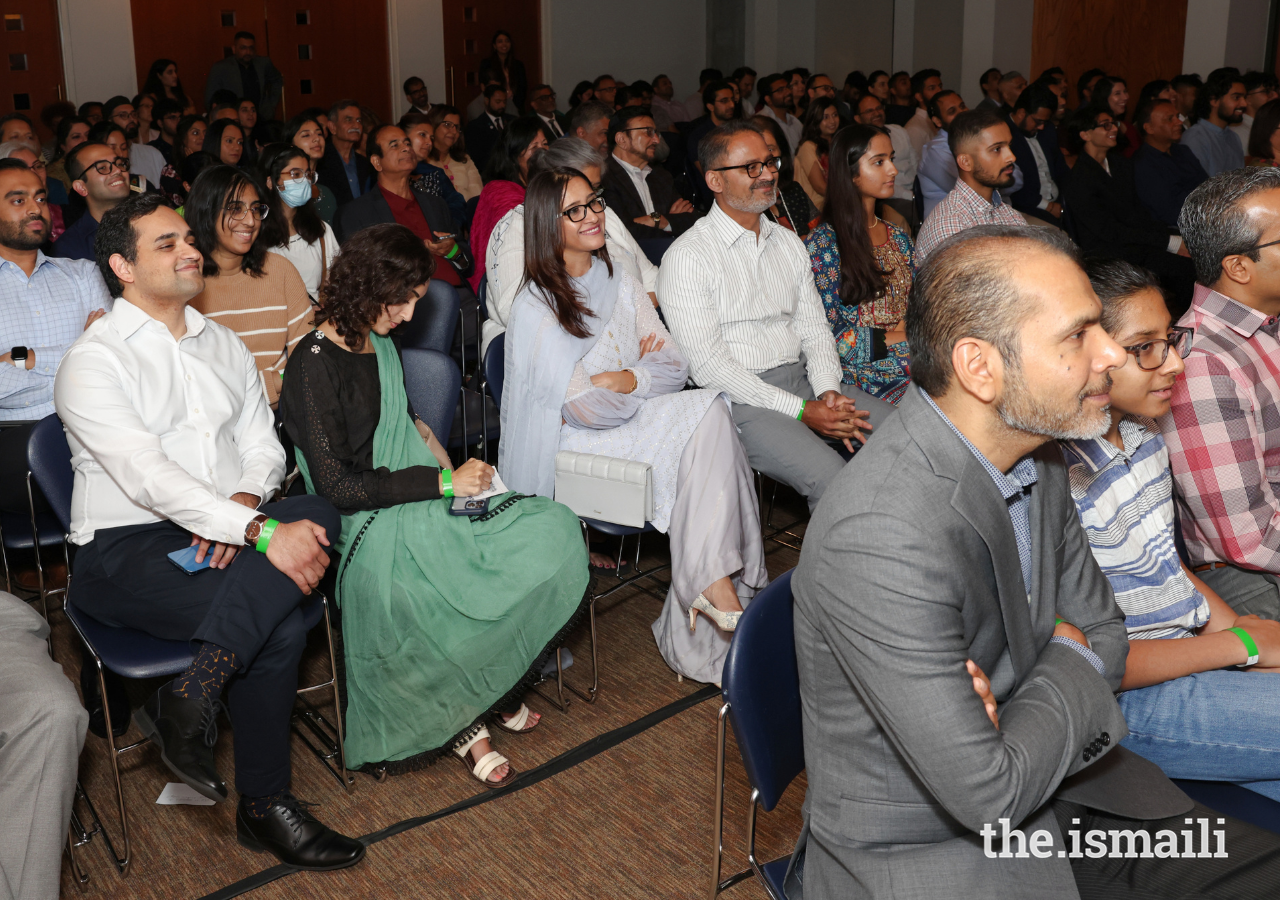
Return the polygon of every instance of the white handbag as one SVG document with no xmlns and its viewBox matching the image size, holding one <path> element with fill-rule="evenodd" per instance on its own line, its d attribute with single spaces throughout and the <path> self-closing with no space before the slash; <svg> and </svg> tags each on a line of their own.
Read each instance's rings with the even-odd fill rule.
<svg viewBox="0 0 1280 900">
<path fill-rule="evenodd" d="M 642 527 L 653 517 L 652 465 L 647 463 L 572 451 L 558 451 L 555 460 L 555 500 L 567 506 L 577 515 L 632 527 Z"/>
</svg>

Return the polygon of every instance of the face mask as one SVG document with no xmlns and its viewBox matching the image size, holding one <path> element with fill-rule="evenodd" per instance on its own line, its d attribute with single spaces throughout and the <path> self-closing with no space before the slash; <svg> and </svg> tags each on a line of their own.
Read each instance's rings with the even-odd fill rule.
<svg viewBox="0 0 1280 900">
<path fill-rule="evenodd" d="M 296 208 L 306 204 L 312 198 L 312 184 L 305 179 L 286 180 L 281 183 L 279 192 L 282 199 L 289 207 Z"/>
</svg>

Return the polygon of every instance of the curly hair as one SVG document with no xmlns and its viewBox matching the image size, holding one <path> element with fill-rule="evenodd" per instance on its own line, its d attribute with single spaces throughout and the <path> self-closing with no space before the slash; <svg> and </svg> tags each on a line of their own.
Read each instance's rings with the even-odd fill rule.
<svg viewBox="0 0 1280 900">
<path fill-rule="evenodd" d="M 429 281 L 435 269 L 434 259 L 421 240 L 403 225 L 388 223 L 370 226 L 358 232 L 347 241 L 331 266 L 328 282 L 321 287 L 315 322 L 317 326 L 330 321 L 349 348 L 357 352 L 363 348 L 365 335 L 381 314 L 385 306 L 403 302 L 415 288 Z"/>
</svg>

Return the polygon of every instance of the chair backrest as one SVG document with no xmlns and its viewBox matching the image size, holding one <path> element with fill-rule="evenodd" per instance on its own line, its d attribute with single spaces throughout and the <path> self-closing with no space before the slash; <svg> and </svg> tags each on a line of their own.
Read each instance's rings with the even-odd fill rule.
<svg viewBox="0 0 1280 900">
<path fill-rule="evenodd" d="M 487 272 L 482 274 L 477 288 L 476 295 L 477 301 L 479 305 L 481 313 L 484 318 L 488 318 L 487 305 Z"/>
<path fill-rule="evenodd" d="M 403 348 L 402 355 L 406 389 L 415 413 L 428 425 L 442 445 L 447 445 L 452 428 L 461 386 L 461 372 L 453 359 L 444 353 L 435 350 Z"/>
<path fill-rule="evenodd" d="M 496 405 L 500 408 L 505 370 L 505 331 L 493 338 L 486 349 L 484 359 L 484 373 L 487 385 Z"/>
<path fill-rule="evenodd" d="M 402 348 L 428 349 L 448 353 L 452 347 L 459 321 L 460 299 L 456 288 L 441 280 L 432 280 L 418 304 L 410 321 L 400 324 L 396 329 Z"/>
<path fill-rule="evenodd" d="M 754 598 L 739 621 L 725 661 L 722 677 L 723 694 L 730 707 L 730 718 L 750 783 L 759 791 L 758 802 L 766 812 L 773 809 L 792 780 L 805 768 L 798 673 L 794 644 L 791 581 L 793 569 L 782 575 Z"/>
<path fill-rule="evenodd" d="M 56 414 L 51 414 L 36 424 L 30 435 L 27 447 L 27 459 L 29 471 L 55 514 L 63 530 L 69 534 L 71 528 L 71 507 L 74 478 L 71 462 L 71 453 L 62 422 Z"/>
</svg>

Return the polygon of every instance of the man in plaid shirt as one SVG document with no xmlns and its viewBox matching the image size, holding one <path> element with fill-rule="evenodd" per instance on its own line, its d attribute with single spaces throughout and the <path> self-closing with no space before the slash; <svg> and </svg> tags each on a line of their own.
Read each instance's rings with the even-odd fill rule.
<svg viewBox="0 0 1280 900">
<path fill-rule="evenodd" d="M 1202 184 L 1186 199 L 1178 225 L 1196 268 L 1197 282 L 1192 306 L 1177 324 L 1195 330 L 1184 377 L 1174 384 L 1171 411 L 1159 422 L 1168 447 L 1179 498 L 1178 505 L 1191 568 L 1239 613 L 1280 619 L 1280 420 L 1280 170 L 1249 167 L 1223 173 Z"/>
</svg>

